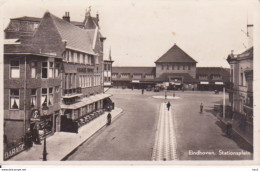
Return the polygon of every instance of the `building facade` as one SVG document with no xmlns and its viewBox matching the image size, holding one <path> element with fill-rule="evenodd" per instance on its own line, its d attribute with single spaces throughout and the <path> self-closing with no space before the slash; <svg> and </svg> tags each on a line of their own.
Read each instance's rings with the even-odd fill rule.
<svg viewBox="0 0 260 171">
<path fill-rule="evenodd" d="M 239 129 L 250 134 L 250 137 L 253 137 L 253 118 L 254 114 L 253 107 L 254 102 L 253 101 L 253 68 L 254 48 L 252 43 L 253 41 L 253 25 L 247 25 L 248 31 L 247 29 L 248 43 L 248 49 L 242 53 L 236 55 L 232 53 L 228 56 L 227 60 L 230 65 L 231 83 L 230 89 L 228 90 L 229 94 L 229 98 L 231 105 L 233 113 L 232 118 L 239 123 Z"/>
<path fill-rule="evenodd" d="M 15 25 L 16 20 L 21 20 L 21 18 L 11 20 L 9 26 L 5 29 L 4 62 L 4 120 L 5 150 L 14 146 L 18 140 L 22 140 L 27 132 L 32 132 L 36 124 L 39 130 L 40 136 L 43 137 L 58 131 L 77 132 L 77 129 L 96 117 L 103 113 L 103 108 L 112 103 L 109 98 L 111 95 L 103 93 L 103 43 L 106 38 L 101 35 L 98 22 L 99 18 L 92 17 L 89 10 L 85 16 L 84 22 L 71 23 L 68 11 L 62 19 L 57 17 L 49 12 L 46 12 L 35 29 L 24 35 L 19 24 Z M 46 128 L 48 133 L 43 135 L 43 120 L 47 123 Z M 44 106 L 48 106 L 48 113 L 44 114 L 42 110 Z M 34 21 L 26 21 L 28 26 L 32 23 L 37 23 L 34 17 Z M 10 31 L 9 27 L 16 31 L 12 35 Z M 26 16 L 26 20 L 31 20 L 32 18 Z M 34 118 L 36 114 L 40 114 L 38 118 Z M 13 29 L 14 25 L 19 28 Z"/>
<path fill-rule="evenodd" d="M 153 87 L 156 85 L 160 86 L 167 87 L 167 89 L 182 90 L 222 90 L 224 86 L 229 85 L 229 77 L 230 75 L 227 69 L 219 67 L 196 67 L 197 62 L 179 47 L 175 43 L 166 53 L 155 62 L 156 66 L 154 67 L 113 67 L 112 78 L 113 86 L 117 87 L 119 86 L 131 88 L 142 88 Z"/>
</svg>

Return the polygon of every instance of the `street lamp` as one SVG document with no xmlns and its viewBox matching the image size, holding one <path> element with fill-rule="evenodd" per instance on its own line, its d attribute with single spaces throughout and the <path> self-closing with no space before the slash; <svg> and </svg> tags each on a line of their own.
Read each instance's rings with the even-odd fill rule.
<svg viewBox="0 0 260 171">
<path fill-rule="evenodd" d="M 43 161 L 47 161 L 47 157 L 46 142 L 46 134 L 45 136 L 46 132 L 46 117 L 48 113 L 49 108 L 48 107 L 46 103 L 45 103 L 42 108 L 42 111 L 44 119 L 44 141 L 43 156 Z"/>
</svg>

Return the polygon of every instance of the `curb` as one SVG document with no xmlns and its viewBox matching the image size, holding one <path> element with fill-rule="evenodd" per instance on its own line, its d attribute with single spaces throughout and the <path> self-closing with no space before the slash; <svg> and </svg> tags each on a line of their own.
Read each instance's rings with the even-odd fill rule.
<svg viewBox="0 0 260 171">
<path fill-rule="evenodd" d="M 95 132 L 90 136 L 87 138 L 82 142 L 74 148 L 72 149 L 74 150 L 72 150 L 62 158 L 58 160 L 61 161 L 66 161 L 68 158 L 70 156 L 83 144 L 88 140 L 93 137 L 93 136 L 107 126 L 106 125 L 106 124 L 102 126 Z M 121 115 L 123 113 L 123 109 L 121 109 L 121 111 L 112 119 L 111 123 L 118 119 Z"/>
</svg>

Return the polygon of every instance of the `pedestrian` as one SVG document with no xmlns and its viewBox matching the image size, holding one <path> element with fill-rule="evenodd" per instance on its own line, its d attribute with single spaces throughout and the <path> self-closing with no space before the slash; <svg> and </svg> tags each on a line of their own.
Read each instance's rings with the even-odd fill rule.
<svg viewBox="0 0 260 171">
<path fill-rule="evenodd" d="M 108 113 L 107 118 L 107 125 L 110 125 L 111 123 L 112 116 L 111 113 Z"/>
<path fill-rule="evenodd" d="M 173 97 L 175 97 L 175 92 L 173 92 Z"/>
<path fill-rule="evenodd" d="M 144 94 L 144 89 L 142 89 L 142 94 Z"/>
<path fill-rule="evenodd" d="M 34 129 L 34 133 L 35 139 L 34 138 L 35 142 L 34 140 L 35 144 L 42 144 L 40 143 L 39 130 L 39 124 L 37 123 L 35 123 L 34 127 L 33 131 Z M 45 135 L 44 134 L 44 136 L 45 136 Z"/>
<path fill-rule="evenodd" d="M 168 110 L 168 112 L 171 106 L 170 102 L 168 100 L 167 106 Z"/>
<path fill-rule="evenodd" d="M 201 102 L 200 109 L 200 113 L 203 113 L 203 104 Z"/>
</svg>

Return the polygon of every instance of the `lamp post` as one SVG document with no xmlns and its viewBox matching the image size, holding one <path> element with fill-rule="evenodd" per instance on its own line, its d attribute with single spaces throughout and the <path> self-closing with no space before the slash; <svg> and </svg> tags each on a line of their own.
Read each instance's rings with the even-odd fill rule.
<svg viewBox="0 0 260 171">
<path fill-rule="evenodd" d="M 47 157 L 46 142 L 46 134 L 45 136 L 46 132 L 46 116 L 48 113 L 49 108 L 48 107 L 46 103 L 45 103 L 42 108 L 42 111 L 44 119 L 44 141 L 43 156 L 43 161 L 47 161 Z"/>
</svg>

